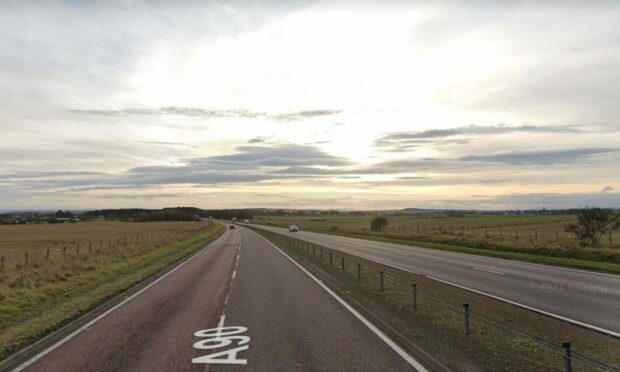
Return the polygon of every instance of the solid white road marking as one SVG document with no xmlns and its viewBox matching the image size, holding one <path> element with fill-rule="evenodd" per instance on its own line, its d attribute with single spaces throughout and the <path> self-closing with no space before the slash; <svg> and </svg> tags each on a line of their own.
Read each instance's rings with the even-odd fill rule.
<svg viewBox="0 0 620 372">
<path fill-rule="evenodd" d="M 505 273 L 488 269 L 480 268 L 478 267 L 474 267 L 475 270 L 477 270 L 492 273 L 501 275 L 505 275 Z"/>
<path fill-rule="evenodd" d="M 551 313 L 519 303 L 497 296 L 493 295 L 480 291 L 464 286 L 460 285 L 431 276 L 426 276 L 427 278 L 466 290 L 489 297 L 523 308 L 545 315 L 558 319 L 586 328 L 605 334 L 610 335 L 617 338 L 620 338 L 620 333 L 609 330 L 571 319 Z"/>
<path fill-rule="evenodd" d="M 356 310 L 352 307 L 312 274 L 295 261 L 279 248 L 265 238 L 261 234 L 256 234 L 258 235 L 282 254 L 313 280 L 329 294 L 334 298 L 382 340 L 408 363 L 417 370 L 423 372 L 427 372 L 427 369 L 381 331 Z"/>
<path fill-rule="evenodd" d="M 189 262 L 215 244 L 225 236 L 224 234 L 203 248 L 198 252 L 175 267 L 148 285 L 132 295 L 126 298 L 122 301 L 79 328 L 65 337 L 14 369 L 13 372 L 18 372 L 23 370 L 35 362 L 59 347 L 80 333 L 89 328 L 94 324 L 125 304 L 126 303 L 147 290 Z"/>
<path fill-rule="evenodd" d="M 617 332 L 568 318 L 552 313 L 513 301 L 481 291 L 475 290 L 471 288 L 459 285 L 427 275 L 374 258 L 354 252 L 349 251 L 337 248 L 331 248 L 339 251 L 347 253 L 379 263 L 414 274 L 424 276 L 430 279 L 461 288 L 526 309 L 557 319 L 605 334 L 616 338 L 620 338 L 620 332 Z M 570 271 L 620 278 L 618 275 L 562 267 L 558 266 L 554 266 L 499 258 L 482 256 L 468 253 L 458 252 L 441 251 L 436 249 L 411 246 L 411 247 L 436 251 L 443 253 L 456 253 L 484 259 L 506 261 L 511 263 L 522 264 L 560 270 Z M 278 231 L 267 229 L 261 229 L 278 233 Z M 351 240 L 356 238 L 347 238 Z M 394 243 L 386 243 L 389 244 L 396 244 Z"/>
<path fill-rule="evenodd" d="M 497 257 L 492 257 L 463 252 L 455 252 L 431 248 L 409 245 L 379 241 L 374 241 L 366 239 L 332 235 L 331 237 L 337 237 L 346 240 L 361 241 L 364 243 L 378 243 L 398 246 L 398 249 L 402 249 L 402 247 L 407 247 L 426 250 L 430 250 L 441 254 L 460 255 L 465 255 L 480 259 L 491 260 L 499 260 L 515 264 L 521 264 L 533 266 L 538 266 L 551 269 L 570 271 L 609 277 L 620 278 L 620 275 L 587 270 L 584 270 L 552 265 L 522 261 Z M 266 228 L 260 225 L 253 225 L 262 230 L 275 232 L 280 234 L 286 231 L 278 231 L 278 228 Z M 329 244 L 330 240 L 320 242 L 321 237 L 310 235 L 307 239 L 318 239 L 319 243 L 313 243 L 316 244 Z M 325 234 L 311 232 L 310 234 L 329 235 Z M 347 253 L 351 253 L 338 248 L 333 248 Z M 355 241 L 352 245 L 358 245 Z M 368 258 L 369 259 L 374 261 L 374 259 Z"/>
</svg>

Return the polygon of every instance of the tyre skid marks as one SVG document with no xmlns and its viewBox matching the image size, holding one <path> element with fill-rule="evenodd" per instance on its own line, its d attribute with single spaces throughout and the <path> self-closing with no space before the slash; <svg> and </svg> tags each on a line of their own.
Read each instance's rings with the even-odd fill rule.
<svg viewBox="0 0 620 372">
<path fill-rule="evenodd" d="M 229 287 L 224 302 L 224 304 L 217 327 L 195 332 L 194 336 L 199 337 L 203 339 L 194 343 L 193 348 L 200 350 L 210 350 L 222 348 L 227 348 L 227 349 L 219 351 L 215 351 L 203 356 L 197 357 L 192 359 L 192 364 L 205 364 L 205 371 L 209 371 L 210 364 L 224 364 L 247 365 L 247 359 L 238 358 L 238 353 L 249 349 L 250 337 L 240 334 L 247 332 L 247 327 L 239 326 L 224 326 L 226 315 L 226 310 L 230 293 L 230 289 L 235 278 L 242 245 L 240 240 L 237 246 L 237 253 Z M 228 348 L 231 344 L 233 348 Z"/>
</svg>

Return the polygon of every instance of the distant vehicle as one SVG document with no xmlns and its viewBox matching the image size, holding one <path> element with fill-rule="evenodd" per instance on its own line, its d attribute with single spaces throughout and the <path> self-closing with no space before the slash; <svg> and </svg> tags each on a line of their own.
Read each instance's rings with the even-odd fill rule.
<svg viewBox="0 0 620 372">
<path fill-rule="evenodd" d="M 237 218 L 235 217 L 232 218 L 232 223 L 235 224 L 237 223 Z"/>
<path fill-rule="evenodd" d="M 234 224 L 231 224 L 229 227 L 229 229 L 235 229 L 236 228 Z"/>
<path fill-rule="evenodd" d="M 251 222 L 247 219 L 245 220 L 244 221 L 245 224 L 249 224 Z"/>
<path fill-rule="evenodd" d="M 289 228 L 289 232 L 299 232 L 299 229 L 297 225 L 290 225 Z"/>
</svg>

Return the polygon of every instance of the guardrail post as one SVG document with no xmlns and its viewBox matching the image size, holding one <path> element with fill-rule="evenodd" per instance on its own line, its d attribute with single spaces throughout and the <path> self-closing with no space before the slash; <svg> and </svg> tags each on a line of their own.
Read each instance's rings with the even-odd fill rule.
<svg viewBox="0 0 620 372">
<path fill-rule="evenodd" d="M 49 247 L 46 251 L 46 260 L 49 260 L 50 254 L 50 252 Z"/>
<path fill-rule="evenodd" d="M 333 252 L 331 252 L 329 253 L 330 267 L 333 266 Z"/>
<path fill-rule="evenodd" d="M 343 271 L 344 273 L 345 269 L 345 261 L 344 257 L 341 257 L 341 271 Z"/>
<path fill-rule="evenodd" d="M 24 253 L 25 261 L 26 265 L 28 262 L 29 255 L 26 251 L 26 253 Z"/>
<path fill-rule="evenodd" d="M 468 303 L 464 303 L 462 306 L 463 310 L 464 320 L 464 333 L 465 335 L 469 335 L 469 305 Z"/>
<path fill-rule="evenodd" d="M 382 271 L 380 271 L 380 291 L 383 292 L 384 290 L 384 272 Z"/>
<path fill-rule="evenodd" d="M 563 359 L 564 357 L 565 372 L 572 372 L 572 362 L 571 349 L 570 351 L 571 346 L 571 342 L 569 341 L 565 341 L 561 344 L 564 350 L 564 354 Z"/>
<path fill-rule="evenodd" d="M 361 279 L 361 264 L 359 263 L 357 263 L 357 278 L 359 282 Z"/>
<path fill-rule="evenodd" d="M 417 305 L 417 288 L 416 284 L 411 284 L 412 296 L 412 305 L 413 309 L 416 309 Z"/>
<path fill-rule="evenodd" d="M 320 252 L 320 258 L 322 264 L 323 261 L 323 250 L 321 247 Z"/>
<path fill-rule="evenodd" d="M 313 257 L 315 257 L 315 250 L 316 246 L 313 246 L 312 253 Z"/>
</svg>

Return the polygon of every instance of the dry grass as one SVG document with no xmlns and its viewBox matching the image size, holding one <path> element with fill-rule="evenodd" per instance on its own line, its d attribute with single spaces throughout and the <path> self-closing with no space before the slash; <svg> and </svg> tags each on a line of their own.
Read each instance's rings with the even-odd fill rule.
<svg viewBox="0 0 620 372">
<path fill-rule="evenodd" d="M 515 216 L 490 215 L 446 218 L 434 218 L 410 216 L 388 217 L 389 225 L 382 233 L 369 232 L 369 227 L 372 216 L 260 216 L 253 222 L 284 227 L 294 223 L 304 230 L 332 232 L 364 238 L 396 240 L 402 244 L 413 244 L 433 248 L 466 251 L 471 253 L 557 264 L 616 272 L 620 271 L 620 230 L 613 233 L 610 245 L 609 237 L 605 236 L 600 247 L 594 248 L 580 247 L 574 235 L 565 232 L 565 227 L 577 218 L 573 215 L 527 215 Z"/>
<path fill-rule="evenodd" d="M 442 236 L 447 234 L 461 236 L 467 239 L 478 241 L 483 240 L 491 240 L 497 243 L 513 247 L 526 247 L 534 245 L 540 245 L 551 248 L 571 248 L 579 246 L 574 235 L 565 231 L 566 225 L 576 220 L 575 215 L 528 215 L 514 216 L 490 215 L 488 216 L 449 217 L 437 217 L 433 218 L 412 216 L 403 216 L 387 217 L 390 224 L 383 233 L 388 236 L 401 237 L 419 236 L 424 237 Z M 357 233 L 369 233 L 370 222 L 374 216 L 259 216 L 255 222 L 280 226 L 295 224 L 305 230 L 328 230 L 334 227 L 339 231 Z M 620 247 L 620 231 L 616 231 L 612 236 L 612 244 L 614 248 Z M 610 248 L 609 239 L 606 235 L 602 242 L 603 248 Z"/>
<path fill-rule="evenodd" d="M 2 233 L 0 252 L 13 254 L 16 259 L 7 261 L 0 269 L 0 359 L 89 310 L 109 298 L 161 270 L 214 239 L 224 230 L 221 225 L 204 222 L 171 222 L 149 223 L 111 222 L 58 225 L 0 226 Z M 26 264 L 21 254 L 26 251 L 32 254 Z M 58 248 L 66 244 L 68 249 L 64 257 Z M 49 247 L 55 247 L 49 260 L 45 257 Z M 76 255 L 76 249 L 78 241 L 83 249 Z M 99 244 L 104 238 L 110 245 Z M 96 245 L 89 251 L 89 244 Z"/>
<path fill-rule="evenodd" d="M 8 225 L 0 225 L 0 298 L 12 289 L 25 288 L 59 280 L 79 272 L 90 271 L 109 263 L 143 254 L 150 251 L 195 234 L 207 226 L 208 222 L 167 222 L 145 223 L 111 222 L 99 222 L 70 224 Z"/>
</svg>

